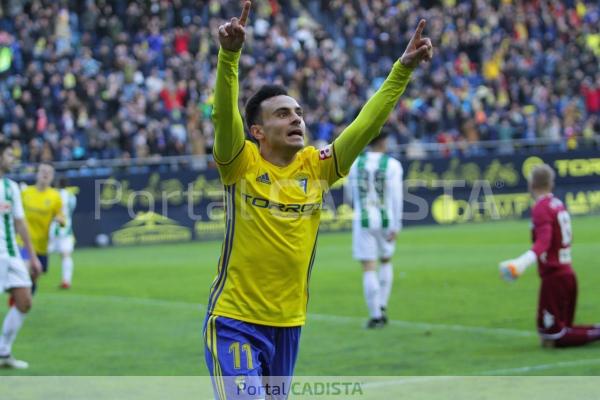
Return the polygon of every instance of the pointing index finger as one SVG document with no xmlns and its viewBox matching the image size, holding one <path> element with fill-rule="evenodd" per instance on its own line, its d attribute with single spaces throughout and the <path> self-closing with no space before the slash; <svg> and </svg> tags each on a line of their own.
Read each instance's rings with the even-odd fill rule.
<svg viewBox="0 0 600 400">
<path fill-rule="evenodd" d="M 421 19 L 419 22 L 415 32 L 412 39 L 413 42 L 417 42 L 419 41 L 421 37 L 421 33 L 422 33 L 426 24 L 426 20 L 425 19 Z"/>
<path fill-rule="evenodd" d="M 243 8 L 242 13 L 239 19 L 239 24 L 243 26 L 245 26 L 250 10 L 251 5 L 251 1 L 246 1 L 244 4 Z"/>
</svg>

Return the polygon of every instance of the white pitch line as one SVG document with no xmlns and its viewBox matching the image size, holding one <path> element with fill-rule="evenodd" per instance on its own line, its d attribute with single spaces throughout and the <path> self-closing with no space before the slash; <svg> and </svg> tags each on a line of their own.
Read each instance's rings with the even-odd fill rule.
<svg viewBox="0 0 600 400">
<path fill-rule="evenodd" d="M 492 328 L 451 324 L 437 324 L 417 322 L 397 320 L 389 320 L 390 325 L 403 327 L 425 329 L 445 330 L 462 332 L 488 334 L 524 337 L 538 336 L 534 332 L 501 328 Z M 331 320 L 336 322 L 357 323 L 364 323 L 364 318 L 357 317 L 341 316 L 322 314 L 317 314 L 309 313 L 307 318 L 323 321 Z"/>
<path fill-rule="evenodd" d="M 437 324 L 407 321 L 397 320 L 390 320 L 389 323 L 393 326 L 431 330 L 440 330 L 481 334 L 501 335 L 505 336 L 524 337 L 529 337 L 538 336 L 534 332 L 501 328 L 492 328 L 473 326 L 458 325 L 454 324 Z M 57 298 L 75 298 L 101 300 L 106 300 L 118 302 L 126 302 L 154 306 L 175 306 L 192 308 L 197 310 L 201 309 L 205 309 L 205 305 L 194 303 L 157 299 L 135 297 L 104 295 L 99 296 L 68 293 L 63 295 L 49 293 L 42 295 Z M 360 325 L 364 324 L 364 318 L 359 317 L 343 316 L 313 313 L 309 313 L 307 318 L 324 322 L 331 321 L 340 323 L 344 323 Z"/>
<path fill-rule="evenodd" d="M 563 361 L 555 363 L 543 364 L 529 366 L 525 366 L 516 368 L 501 369 L 486 371 L 479 373 L 481 375 L 506 375 L 530 372 L 541 371 L 551 369 L 566 367 L 574 367 L 586 365 L 593 365 L 600 364 L 600 358 L 596 358 L 594 359 L 583 359 L 571 361 Z"/>
<path fill-rule="evenodd" d="M 436 381 L 449 381 L 463 379 L 474 379 L 483 377 L 488 378 L 495 377 L 503 377 L 518 374 L 548 370 L 565 367 L 575 367 L 589 365 L 595 365 L 600 364 L 600 358 L 594 359 L 585 359 L 570 361 L 565 361 L 553 363 L 534 365 L 519 367 L 476 372 L 471 372 L 470 375 L 456 376 L 415 376 L 385 381 L 375 382 L 367 382 L 362 386 L 377 388 L 381 387 L 407 385 L 412 384 L 426 383 Z"/>
</svg>

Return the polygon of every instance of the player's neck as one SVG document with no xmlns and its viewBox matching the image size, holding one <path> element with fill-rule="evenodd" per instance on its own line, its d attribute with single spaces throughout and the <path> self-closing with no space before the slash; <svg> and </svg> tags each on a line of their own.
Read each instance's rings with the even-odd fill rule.
<svg viewBox="0 0 600 400">
<path fill-rule="evenodd" d="M 276 166 L 280 167 L 284 167 L 292 163 L 295 159 L 297 153 L 297 149 L 292 152 L 276 151 L 272 148 L 268 148 L 267 146 L 260 146 L 260 151 L 261 157 L 270 163 Z"/>
<path fill-rule="evenodd" d="M 547 196 L 553 194 L 551 193 L 553 192 L 544 190 L 545 191 L 534 191 L 533 194 L 534 200 L 537 201 Z"/>
<path fill-rule="evenodd" d="M 38 191 L 42 192 L 46 190 L 48 187 L 47 185 L 39 184 L 35 183 L 37 184 L 35 185 Z"/>
</svg>

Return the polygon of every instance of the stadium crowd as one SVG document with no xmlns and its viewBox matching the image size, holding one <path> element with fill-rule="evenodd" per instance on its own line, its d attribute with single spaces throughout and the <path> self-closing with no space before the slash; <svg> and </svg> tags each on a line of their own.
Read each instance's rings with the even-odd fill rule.
<svg viewBox="0 0 600 400">
<path fill-rule="evenodd" d="M 437 47 L 435 60 L 414 74 L 413 82 L 388 123 L 396 144 L 407 144 L 408 157 L 423 157 L 425 143 L 458 144 L 443 151 L 442 156 L 458 151 L 465 154 L 484 154 L 482 141 L 495 140 L 506 143 L 498 151 L 507 153 L 515 151 L 509 140 L 523 139 L 532 143 L 541 138 L 553 143 L 556 149 L 576 148 L 600 133 L 600 7 L 596 1 L 564 1 L 352 0 L 272 0 L 256 2 L 241 63 L 242 101 L 265 82 L 285 84 L 305 108 L 306 124 L 315 144 L 330 142 L 356 114 L 362 104 L 382 81 L 421 16 L 428 20 L 427 32 Z M 0 128 L 4 137 L 11 140 L 18 156 L 26 162 L 140 157 L 210 153 L 214 136 L 210 116 L 217 50 L 216 26 L 239 10 L 239 0 L 149 0 L 134 2 L 103 0 L 70 1 L 28 0 L 0 0 Z"/>
</svg>

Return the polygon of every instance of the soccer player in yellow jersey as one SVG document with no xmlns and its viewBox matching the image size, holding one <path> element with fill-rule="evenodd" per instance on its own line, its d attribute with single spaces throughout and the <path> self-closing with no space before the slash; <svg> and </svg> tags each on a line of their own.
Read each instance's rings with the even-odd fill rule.
<svg viewBox="0 0 600 400">
<path fill-rule="evenodd" d="M 41 163 L 38 168 L 35 185 L 27 186 L 21 193 L 24 211 L 27 224 L 35 250 L 42 265 L 43 272 L 46 273 L 48 269 L 48 245 L 51 223 L 56 220 L 59 224 L 64 225 L 64 217 L 62 213 L 62 200 L 59 192 L 50 186 L 54 178 L 54 168 L 51 164 Z M 29 259 L 26 249 L 22 249 L 22 254 L 24 259 Z M 35 292 L 35 281 L 32 291 Z"/>
<path fill-rule="evenodd" d="M 219 27 L 218 35 L 221 48 L 219 52 L 213 114 L 215 129 L 214 155 L 225 190 L 226 231 L 216 277 L 211 288 L 204 330 L 206 363 L 213 378 L 215 396 L 220 399 L 245 398 L 265 398 L 269 393 L 251 397 L 266 383 L 284 398 L 282 391 L 288 388 L 296 360 L 301 327 L 305 322 L 311 269 L 313 263 L 323 195 L 332 183 L 348 173 L 355 159 L 379 132 L 409 81 L 412 70 L 422 61 L 431 60 L 432 46 L 430 39 L 421 37 L 426 21 L 421 20 L 406 49 L 380 88 L 366 104 L 358 116 L 332 144 L 320 150 L 304 146 L 305 126 L 301 107 L 282 87 L 269 85 L 263 87 L 247 102 L 245 116 L 250 135 L 258 142 L 258 146 L 245 139 L 243 122 L 238 109 L 238 64 L 245 37 L 245 27 L 251 4 L 246 0 L 240 19 L 234 18 Z M 274 381 L 271 377 L 284 377 Z"/>
</svg>

